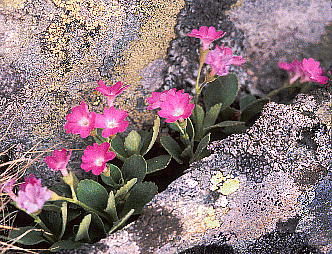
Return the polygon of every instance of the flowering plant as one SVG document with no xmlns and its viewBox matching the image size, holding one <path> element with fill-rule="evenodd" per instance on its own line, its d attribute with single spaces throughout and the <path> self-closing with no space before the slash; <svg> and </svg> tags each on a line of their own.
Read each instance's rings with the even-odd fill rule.
<svg viewBox="0 0 332 254">
<path fill-rule="evenodd" d="M 320 66 L 320 62 L 316 61 L 312 58 L 305 58 L 301 61 L 294 59 L 291 63 L 283 62 L 279 62 L 278 65 L 280 69 L 287 71 L 289 76 L 289 80 L 281 87 L 275 90 L 271 91 L 268 95 L 270 98 L 275 99 L 288 97 L 293 98 L 299 93 L 304 93 L 308 91 L 319 84 L 324 85 L 328 83 L 329 78 L 323 75 L 324 71 Z"/>
<path fill-rule="evenodd" d="M 35 228 L 30 226 L 13 229 L 8 235 L 8 239 L 16 239 L 21 245 L 32 245 L 45 242 L 51 245 L 50 250 L 55 251 L 67 248 L 76 248 L 84 242 L 94 242 L 124 226 L 130 217 L 141 212 L 145 204 L 151 200 L 158 190 L 154 183 L 145 181 L 146 176 L 166 168 L 172 159 L 188 168 L 188 164 L 199 160 L 209 154 L 207 146 L 211 139 L 216 140 L 224 137 L 231 133 L 243 131 L 250 125 L 270 98 L 257 99 L 250 94 L 237 100 L 239 87 L 235 74 L 229 74 L 231 65 L 239 66 L 245 63 L 245 59 L 240 56 L 234 56 L 231 48 L 216 45 L 212 50 L 212 43 L 226 34 L 222 31 L 218 31 L 213 27 L 202 27 L 193 30 L 187 36 L 201 39 L 200 55 L 194 95 L 173 88 L 162 92 L 153 92 L 147 99 L 147 110 L 157 110 L 157 115 L 154 120 L 152 130 L 148 131 L 132 131 L 124 135 L 129 123 L 126 119 L 129 113 L 114 106 L 115 99 L 129 87 L 121 82 L 108 86 L 100 80 L 96 89 L 106 97 L 107 104 L 102 113 L 90 112 L 87 104 L 83 101 L 66 116 L 65 132 L 86 138 L 90 137 L 94 142 L 86 147 L 82 154 L 80 168 L 84 171 L 92 174 L 94 178 L 79 180 L 69 165 L 73 151 L 69 149 L 54 150 L 51 155 L 45 157 L 44 161 L 51 170 L 61 171 L 63 184 L 48 188 L 42 186 L 41 180 L 32 175 L 26 178 L 15 195 L 15 179 L 10 180 L 2 190 L 12 199 L 14 205 L 31 216 L 36 224 Z M 291 63 L 280 62 L 279 66 L 290 73 L 290 85 L 299 79 L 300 83 L 312 81 L 323 84 L 328 82 L 318 62 L 310 58 L 300 62 L 295 60 Z M 157 141 L 169 155 L 149 153 Z M 169 127 L 169 134 L 158 135 L 161 124 L 160 118 L 164 119 L 165 125 Z M 201 81 L 201 74 L 204 67 L 209 70 Z"/>
</svg>

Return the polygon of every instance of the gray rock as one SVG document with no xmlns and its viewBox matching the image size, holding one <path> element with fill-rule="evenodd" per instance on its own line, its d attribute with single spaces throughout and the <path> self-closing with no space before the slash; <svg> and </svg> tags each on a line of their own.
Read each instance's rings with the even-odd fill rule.
<svg viewBox="0 0 332 254">
<path fill-rule="evenodd" d="M 83 100 L 89 104 L 90 110 L 102 112 L 106 100 L 94 90 L 98 80 L 102 79 L 109 83 L 121 80 L 132 86 L 116 100 L 116 105 L 129 112 L 130 129 L 136 128 L 154 118 L 153 114 L 146 111 L 145 98 L 164 82 L 161 74 L 164 64 L 162 58 L 167 48 L 167 44 L 173 36 L 173 27 L 178 11 L 183 4 L 182 0 L 167 2 L 168 12 L 164 11 L 164 1 L 144 2 L 136 0 L 129 1 L 123 0 L 114 1 L 104 0 L 71 0 L 67 1 L 57 0 L 48 1 L 38 0 L 5 0 L 0 2 L 0 131 L 1 140 L 0 147 L 1 152 L 11 147 L 10 159 L 16 159 L 29 149 L 40 143 L 34 150 L 57 149 L 63 148 L 82 149 L 92 142 L 92 139 L 83 140 L 76 135 L 66 134 L 63 128 L 65 117 L 72 107 L 76 106 Z M 28 170 L 45 180 L 53 180 L 55 173 L 47 170 L 44 163 L 37 162 Z M 81 154 L 75 153 L 73 157 L 71 166 L 79 168 Z M 139 77 L 140 73 L 144 76 L 141 85 Z M 136 48 L 132 48 L 133 41 Z"/>
<path fill-rule="evenodd" d="M 92 251 L 88 245 L 72 253 L 138 253 L 251 253 L 281 253 L 285 254 L 296 253 L 328 253 L 332 251 L 331 218 L 332 160 L 331 131 L 321 121 L 318 113 L 321 107 L 326 108 L 330 98 L 326 90 L 320 90 L 310 95 L 299 95 L 291 106 L 271 102 L 265 106 L 261 116 L 252 127 L 242 134 L 235 134 L 223 140 L 214 142 L 208 147 L 213 151 L 212 155 L 195 164 L 181 177 L 169 185 L 165 191 L 157 195 L 145 208 L 140 218 L 123 229 L 100 241 Z M 218 181 L 222 175 L 234 182 L 239 181 L 238 189 L 234 188 L 233 192 L 224 196 L 226 182 Z"/>
</svg>

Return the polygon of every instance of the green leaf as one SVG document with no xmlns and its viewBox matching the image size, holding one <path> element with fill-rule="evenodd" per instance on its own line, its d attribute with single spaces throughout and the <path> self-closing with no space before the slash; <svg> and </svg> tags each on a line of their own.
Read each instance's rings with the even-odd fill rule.
<svg viewBox="0 0 332 254">
<path fill-rule="evenodd" d="M 121 213 L 121 214 L 125 214 L 129 212 L 131 209 L 135 209 L 134 215 L 135 214 L 140 214 L 142 210 L 145 205 L 146 204 L 151 201 L 154 196 L 158 193 L 158 188 L 154 183 L 150 182 L 145 182 L 141 183 L 138 183 L 131 189 L 130 194 L 126 201 L 123 209 Z"/>
<path fill-rule="evenodd" d="M 167 136 L 163 136 L 160 138 L 160 142 L 167 152 L 180 164 L 182 164 L 183 163 L 181 159 L 180 158 L 182 151 L 181 147 L 179 145 L 173 138 L 168 135 Z"/>
<path fill-rule="evenodd" d="M 83 243 L 73 241 L 69 240 L 62 240 L 53 244 L 49 249 L 52 252 L 57 252 L 63 249 L 71 250 L 76 249 L 77 249 L 82 246 Z"/>
<path fill-rule="evenodd" d="M 145 162 L 147 162 L 147 174 L 153 173 L 155 172 L 163 169 L 166 168 L 169 163 L 171 159 L 171 156 L 169 155 L 160 155 L 162 156 L 158 156 L 151 159 L 149 159 Z"/>
<path fill-rule="evenodd" d="M 126 151 L 128 155 L 139 154 L 143 144 L 141 143 L 141 139 L 142 139 L 140 135 L 137 131 L 133 130 L 132 130 L 125 139 L 124 146 Z"/>
<path fill-rule="evenodd" d="M 207 148 L 203 149 L 203 150 L 195 159 L 195 161 L 198 161 L 204 158 L 209 156 L 211 154 Z"/>
<path fill-rule="evenodd" d="M 137 178 L 134 178 L 130 180 L 116 192 L 115 197 L 116 200 L 121 199 L 127 194 L 136 183 L 137 182 Z"/>
<path fill-rule="evenodd" d="M 265 98 L 257 100 L 249 105 L 242 111 L 240 120 L 244 122 L 247 122 L 251 120 L 259 114 L 262 110 L 265 104 L 269 102 L 269 99 L 266 99 Z"/>
<path fill-rule="evenodd" d="M 109 234 L 110 234 L 121 228 L 123 226 L 124 226 L 127 221 L 133 214 L 135 210 L 133 209 L 131 210 L 127 213 L 127 214 L 114 224 L 114 225 L 109 232 Z"/>
<path fill-rule="evenodd" d="M 247 95 L 240 99 L 240 103 L 239 101 L 240 106 L 240 110 L 242 111 L 249 105 L 255 101 L 256 101 L 256 97 L 250 94 Z"/>
<path fill-rule="evenodd" d="M 71 194 L 72 195 L 70 187 L 66 184 L 56 184 L 58 185 L 54 185 L 48 188 L 50 189 L 50 190 L 56 193 L 61 196 L 68 197 L 72 198 Z"/>
<path fill-rule="evenodd" d="M 154 121 L 153 130 L 151 140 L 148 147 L 142 154 L 144 155 L 148 152 L 150 151 L 150 150 L 153 146 L 158 136 L 159 131 L 160 127 L 160 120 L 159 116 L 156 116 L 155 120 Z"/>
<path fill-rule="evenodd" d="M 115 197 L 113 191 L 110 191 L 108 201 L 107 206 L 105 210 L 110 216 L 111 217 L 113 221 L 117 221 L 118 219 L 116 207 Z"/>
<path fill-rule="evenodd" d="M 273 100 L 274 101 L 282 102 L 283 103 L 288 103 L 297 95 L 301 92 L 301 88 L 303 88 L 303 84 L 299 83 L 300 82 L 296 82 L 291 85 L 283 86 L 270 92 L 267 96 Z"/>
<path fill-rule="evenodd" d="M 217 119 L 221 109 L 222 105 L 223 104 L 219 103 L 213 106 L 207 111 L 203 126 L 204 130 L 209 127 L 214 125 Z"/>
<path fill-rule="evenodd" d="M 25 227 L 22 227 L 17 229 L 11 230 L 8 237 L 13 240 L 15 241 L 13 242 L 19 243 L 25 245 L 33 245 L 46 241 L 43 237 L 43 232 L 41 229 L 37 229 L 33 227 L 29 226 Z"/>
<path fill-rule="evenodd" d="M 123 160 L 128 157 L 127 153 L 126 153 L 124 145 L 123 140 L 120 135 L 116 135 L 110 142 L 111 148 L 116 154 L 119 159 L 122 160 Z"/>
<path fill-rule="evenodd" d="M 205 114 L 204 109 L 199 105 L 195 105 L 195 107 L 193 111 L 192 118 L 195 128 L 195 136 L 196 136 L 195 140 L 200 140 L 203 134 L 203 125 Z"/>
<path fill-rule="evenodd" d="M 79 209 L 70 209 L 66 212 L 68 213 L 67 218 L 67 222 L 71 222 L 71 221 L 76 219 L 77 218 L 81 215 L 81 210 Z"/>
<path fill-rule="evenodd" d="M 59 238 L 60 235 L 62 230 L 62 214 L 61 207 L 57 212 L 51 211 L 47 211 L 43 209 L 39 215 L 38 214 L 39 217 L 51 233 L 53 234 L 56 239 Z"/>
<path fill-rule="evenodd" d="M 238 118 L 240 115 L 240 111 L 230 107 L 225 107 L 227 108 L 222 108 L 219 115 L 221 117 L 221 121 L 236 120 L 238 120 Z"/>
<path fill-rule="evenodd" d="M 106 232 L 104 224 L 100 217 L 96 214 L 95 213 L 91 213 L 91 221 L 89 229 L 89 236 L 93 243 L 101 239 L 102 238 L 106 237 Z"/>
<path fill-rule="evenodd" d="M 77 232 L 75 237 L 75 241 L 79 241 L 81 240 L 86 241 L 90 241 L 89 230 L 89 229 L 91 222 L 92 215 L 91 214 L 87 214 L 82 220 L 80 224 Z"/>
<path fill-rule="evenodd" d="M 245 122 L 237 121 L 224 121 L 222 122 L 221 122 L 215 125 L 208 127 L 210 128 L 205 128 L 204 131 L 206 131 L 210 130 L 214 128 L 220 128 L 229 127 L 233 127 L 243 125 L 245 124 Z"/>
<path fill-rule="evenodd" d="M 79 182 L 77 189 L 77 199 L 90 207 L 97 209 L 97 210 L 102 211 L 106 208 L 108 197 L 108 193 L 104 187 L 100 184 L 92 180 L 87 179 Z"/>
<path fill-rule="evenodd" d="M 61 203 L 56 205 L 56 204 L 54 203 L 58 201 L 54 201 L 53 203 L 48 203 L 44 204 L 43 209 L 45 211 L 57 212 L 61 212 L 61 207 L 58 205 L 62 205 L 62 201 L 60 201 Z"/>
<path fill-rule="evenodd" d="M 108 185 L 114 187 L 112 188 L 117 188 L 120 183 L 122 178 L 122 174 L 121 171 L 116 165 L 112 164 L 108 164 L 107 166 L 108 168 L 107 175 L 104 174 L 104 173 L 100 175 L 103 182 Z"/>
<path fill-rule="evenodd" d="M 62 228 L 58 238 L 59 241 L 63 236 L 65 232 L 67 224 L 68 212 L 67 202 L 63 202 L 62 205 L 61 209 L 62 219 Z"/>
<path fill-rule="evenodd" d="M 222 132 L 227 135 L 229 135 L 237 133 L 242 133 L 248 128 L 247 126 L 243 124 L 244 125 L 240 125 L 231 127 L 227 127 L 223 128 Z"/>
<path fill-rule="evenodd" d="M 138 134 L 139 133 L 141 137 L 142 147 L 140 153 L 142 155 L 144 155 L 145 154 L 150 144 L 153 134 L 153 132 L 152 131 L 142 130 L 138 130 Z"/>
<path fill-rule="evenodd" d="M 214 105 L 217 104 L 221 103 L 223 108 L 224 108 L 231 105 L 235 100 L 239 89 L 236 75 L 232 74 L 228 74 L 230 75 L 220 77 L 206 86 L 204 93 L 204 101 L 205 105 L 208 109 Z"/>
<path fill-rule="evenodd" d="M 195 161 L 206 148 L 210 141 L 210 137 L 211 133 L 208 133 L 199 143 L 192 159 L 192 162 Z"/>
<path fill-rule="evenodd" d="M 103 182 L 104 183 L 109 186 L 110 186 L 115 189 L 120 185 L 116 183 L 115 182 L 111 176 L 106 176 L 103 174 L 100 175 L 100 176 Z"/>
<path fill-rule="evenodd" d="M 139 182 L 143 180 L 146 174 L 147 170 L 147 164 L 143 156 L 139 155 L 132 155 L 132 156 L 128 158 L 125 160 L 121 170 L 124 178 L 127 181 L 134 178 L 137 178 L 138 183 Z"/>
<path fill-rule="evenodd" d="M 192 145 L 189 145 L 182 151 L 181 156 L 183 158 L 189 157 L 189 158 L 193 156 L 192 147 Z"/>
</svg>

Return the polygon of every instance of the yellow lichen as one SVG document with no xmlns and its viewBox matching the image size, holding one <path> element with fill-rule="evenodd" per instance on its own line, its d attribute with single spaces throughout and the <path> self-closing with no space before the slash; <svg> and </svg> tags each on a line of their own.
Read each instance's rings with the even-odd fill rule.
<svg viewBox="0 0 332 254">
<path fill-rule="evenodd" d="M 124 7 L 115 1 L 106 4 L 103 0 L 86 0 L 82 1 L 74 0 L 53 0 L 54 5 L 62 10 L 60 17 L 49 24 L 45 32 L 43 40 L 43 45 L 49 54 L 48 58 L 49 62 L 49 66 L 44 68 L 44 75 L 40 76 L 36 83 L 40 84 L 33 92 L 35 97 L 47 97 L 47 109 L 45 109 L 44 121 L 36 126 L 33 131 L 35 135 L 45 137 L 52 135 L 54 130 L 58 128 L 70 108 L 82 100 L 87 100 L 86 95 L 82 92 L 71 94 L 71 98 L 67 98 L 67 100 L 62 100 L 61 97 L 68 97 L 70 88 L 68 85 L 74 82 L 79 82 L 83 91 L 91 91 L 91 95 L 96 85 L 95 81 L 100 80 L 99 69 L 104 57 L 96 52 L 99 43 L 103 40 L 105 49 L 111 46 L 103 38 L 107 37 L 110 21 L 114 22 L 118 25 L 111 28 L 115 31 L 120 31 L 125 17 Z M 85 41 L 90 44 L 90 48 L 78 48 L 74 41 L 77 32 L 82 33 Z M 77 62 L 68 52 L 76 53 L 80 51 L 80 58 Z M 98 28 L 98 36 L 92 37 L 88 32 Z M 91 100 L 91 104 L 95 106 L 98 101 Z M 72 28 L 70 32 L 67 28 L 68 24 Z M 93 80 L 88 82 L 84 80 Z"/>
<path fill-rule="evenodd" d="M 238 189 L 240 185 L 240 181 L 238 179 L 231 175 L 224 176 L 223 173 L 219 172 L 210 179 L 210 181 L 212 184 L 210 188 L 210 190 L 214 191 L 218 191 L 220 193 L 224 195 L 228 195 L 233 193 Z"/>
<path fill-rule="evenodd" d="M 55 134 L 56 130 L 60 129 L 70 108 L 77 104 L 82 100 L 88 100 L 90 107 L 102 104 L 93 91 L 96 85 L 96 81 L 100 79 L 99 69 L 103 62 L 105 55 L 110 54 L 115 42 L 123 37 L 124 22 L 127 17 L 125 6 L 115 0 L 52 0 L 44 3 L 45 9 L 50 10 L 49 18 L 35 24 L 38 29 L 33 30 L 30 25 L 27 38 L 40 39 L 40 46 L 43 52 L 38 52 L 39 47 L 35 47 L 36 55 L 31 57 L 35 59 L 42 59 L 41 64 L 42 74 L 30 80 L 35 86 L 29 92 L 29 98 L 43 98 L 41 105 L 43 114 L 32 130 L 35 135 L 41 137 L 49 137 Z M 134 11 L 145 18 L 140 19 L 141 25 L 137 40 L 133 41 L 123 53 L 124 62 L 118 62 L 112 75 L 112 81 L 104 80 L 110 83 L 120 80 L 133 85 L 117 100 L 116 104 L 129 112 L 130 116 L 136 124 L 146 122 L 148 118 L 146 112 L 142 113 L 135 109 L 138 100 L 141 96 L 140 79 L 139 74 L 143 68 L 155 60 L 165 56 L 169 42 L 175 37 L 174 30 L 178 13 L 185 4 L 184 0 L 151 0 L 147 1 L 139 1 Z M 21 0 L 3 0 L 0 5 L 14 6 L 18 8 L 24 5 L 25 1 Z M 24 53 L 20 52 L 21 57 L 30 52 L 29 40 L 25 40 L 26 45 L 22 46 Z M 89 49 L 81 46 L 76 39 L 77 36 L 90 45 Z M 113 39 L 108 41 L 110 29 L 112 32 Z M 104 55 L 99 52 L 100 47 L 105 51 Z M 90 35 L 97 31 L 97 36 Z M 152 113 L 148 116 L 153 117 Z"/>
<path fill-rule="evenodd" d="M 145 15 L 146 19 L 139 32 L 140 36 L 137 40 L 131 42 L 128 48 L 123 52 L 124 62 L 118 63 L 115 67 L 115 78 L 126 82 L 132 85 L 137 88 L 132 90 L 132 97 L 137 99 L 141 94 L 139 85 L 141 79 L 140 72 L 149 64 L 155 60 L 165 56 L 170 41 L 175 37 L 174 28 L 176 24 L 176 18 L 179 12 L 184 6 L 184 0 L 152 0 L 148 1 L 141 1 L 135 12 Z M 135 119 L 135 123 L 141 123 L 153 118 L 153 114 L 148 112 L 143 114 L 132 110 L 136 105 L 136 100 L 133 99 L 126 102 L 125 109 L 131 112 L 132 119 Z"/>
<path fill-rule="evenodd" d="M 219 220 L 217 218 L 216 220 L 215 210 L 213 207 L 209 207 L 201 206 L 198 209 L 198 217 L 203 217 L 203 220 L 205 228 L 210 229 L 220 227 L 221 224 Z"/>
<path fill-rule="evenodd" d="M 238 190 L 238 189 L 240 185 L 240 181 L 237 179 L 227 179 L 222 185 L 218 191 L 219 192 L 222 194 L 227 196 L 228 195 L 233 193 Z"/>
<path fill-rule="evenodd" d="M 226 179 L 227 178 L 222 175 L 224 174 L 220 172 L 218 173 L 211 178 L 210 181 L 212 183 L 212 187 L 211 185 L 210 190 L 214 191 L 218 189 L 219 188 L 218 186 L 219 184 L 224 182 Z"/>
</svg>

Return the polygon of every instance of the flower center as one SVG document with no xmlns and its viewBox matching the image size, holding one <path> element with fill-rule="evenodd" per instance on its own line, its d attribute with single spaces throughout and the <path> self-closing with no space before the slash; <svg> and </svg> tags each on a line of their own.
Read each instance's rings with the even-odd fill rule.
<svg viewBox="0 0 332 254">
<path fill-rule="evenodd" d="M 78 122 L 80 126 L 85 127 L 89 126 L 89 122 L 90 123 L 88 119 L 84 117 Z"/>
<path fill-rule="evenodd" d="M 114 128 L 118 126 L 118 123 L 113 119 L 108 121 L 107 120 L 106 127 L 108 128 L 112 128 L 110 129 Z"/>
<path fill-rule="evenodd" d="M 174 112 L 173 116 L 179 116 L 183 115 L 184 111 L 182 108 L 176 108 Z"/>
<path fill-rule="evenodd" d="M 95 160 L 95 164 L 98 166 L 102 166 L 104 161 L 104 158 L 102 157 L 100 157 Z"/>
</svg>

